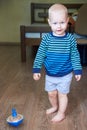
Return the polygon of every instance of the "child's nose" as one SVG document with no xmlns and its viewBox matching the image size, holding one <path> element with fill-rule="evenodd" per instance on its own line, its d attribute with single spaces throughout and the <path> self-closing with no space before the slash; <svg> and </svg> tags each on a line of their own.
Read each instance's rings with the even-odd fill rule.
<svg viewBox="0 0 87 130">
<path fill-rule="evenodd" d="M 61 27 L 61 24 L 59 23 L 58 22 L 57 27 Z"/>
</svg>

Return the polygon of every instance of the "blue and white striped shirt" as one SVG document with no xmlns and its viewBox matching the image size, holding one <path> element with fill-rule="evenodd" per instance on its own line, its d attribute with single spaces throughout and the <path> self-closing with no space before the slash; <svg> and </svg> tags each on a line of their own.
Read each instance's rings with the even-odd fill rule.
<svg viewBox="0 0 87 130">
<path fill-rule="evenodd" d="M 33 73 L 40 73 L 43 63 L 44 65 L 46 70 L 46 74 L 50 76 L 54 76 L 57 77 L 66 75 L 73 71 L 75 75 L 82 74 L 82 68 L 80 62 L 80 58 L 79 53 L 77 49 L 77 44 L 76 40 L 72 34 L 68 33 L 67 33 L 63 36 L 54 36 L 51 31 L 50 33 L 45 34 L 43 37 L 37 53 L 36 56 L 33 67 Z"/>
</svg>

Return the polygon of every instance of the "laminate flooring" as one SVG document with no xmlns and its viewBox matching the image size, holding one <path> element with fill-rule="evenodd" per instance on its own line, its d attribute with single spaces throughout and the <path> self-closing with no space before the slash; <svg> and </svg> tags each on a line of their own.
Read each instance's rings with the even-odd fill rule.
<svg viewBox="0 0 87 130">
<path fill-rule="evenodd" d="M 31 53 L 31 49 L 27 48 L 27 54 L 28 52 L 26 64 L 21 62 L 20 50 L 20 46 L 0 46 L 0 130 L 87 130 L 87 68 L 83 66 L 83 75 L 81 81 L 77 82 L 76 82 L 74 78 L 73 79 L 71 86 L 71 91 L 69 95 L 68 94 L 69 100 L 69 102 L 66 114 L 66 119 L 59 123 L 53 124 L 50 122 L 51 118 L 55 115 L 46 116 L 45 112 L 48 107 L 49 109 L 50 105 L 50 104 L 48 100 L 48 96 L 46 92 L 44 90 L 44 78 L 45 72 L 44 74 L 44 69 L 42 69 L 42 75 L 41 79 L 37 82 L 33 80 L 32 75 L 32 66 L 34 58 Z M 6 121 L 6 118 L 11 115 L 11 111 L 13 107 L 16 108 L 17 112 L 23 115 L 24 116 L 24 120 L 22 124 L 20 126 L 16 127 L 9 126 Z"/>
</svg>

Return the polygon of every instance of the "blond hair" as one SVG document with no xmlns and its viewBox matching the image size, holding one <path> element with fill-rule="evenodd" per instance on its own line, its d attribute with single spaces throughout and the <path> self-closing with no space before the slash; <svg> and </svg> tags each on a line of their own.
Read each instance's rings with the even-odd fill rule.
<svg viewBox="0 0 87 130">
<path fill-rule="evenodd" d="M 53 4 L 48 10 L 48 18 L 50 18 L 53 11 L 54 12 L 65 11 L 63 12 L 67 15 L 65 16 L 68 16 L 68 9 L 62 4 Z"/>
</svg>

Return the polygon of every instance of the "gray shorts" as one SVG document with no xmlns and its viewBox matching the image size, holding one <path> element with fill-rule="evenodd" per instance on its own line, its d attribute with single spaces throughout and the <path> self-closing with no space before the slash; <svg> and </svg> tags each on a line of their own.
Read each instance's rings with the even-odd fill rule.
<svg viewBox="0 0 87 130">
<path fill-rule="evenodd" d="M 70 87 L 73 75 L 74 74 L 70 73 L 69 74 L 62 77 L 54 77 L 46 75 L 45 80 L 45 90 L 49 92 L 52 91 L 57 90 L 62 93 L 65 94 L 66 94 L 70 92 Z"/>
</svg>

